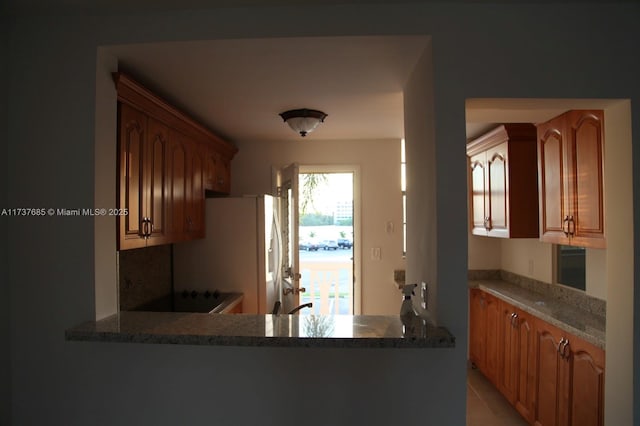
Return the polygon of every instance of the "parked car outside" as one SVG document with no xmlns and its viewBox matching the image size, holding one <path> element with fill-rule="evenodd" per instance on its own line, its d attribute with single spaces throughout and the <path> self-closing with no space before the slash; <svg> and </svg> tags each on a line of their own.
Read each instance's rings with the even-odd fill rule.
<svg viewBox="0 0 640 426">
<path fill-rule="evenodd" d="M 336 240 L 325 240 L 321 243 L 325 251 L 326 250 L 336 250 L 340 247 L 339 246 Z"/>
<path fill-rule="evenodd" d="M 337 241 L 339 247 L 341 248 L 348 249 L 352 247 L 353 245 L 352 241 L 348 239 L 344 238 L 339 238 Z"/>
<path fill-rule="evenodd" d="M 319 243 L 312 241 L 305 240 L 301 240 L 300 242 L 299 240 L 299 250 L 312 251 L 316 251 L 320 248 Z"/>
</svg>

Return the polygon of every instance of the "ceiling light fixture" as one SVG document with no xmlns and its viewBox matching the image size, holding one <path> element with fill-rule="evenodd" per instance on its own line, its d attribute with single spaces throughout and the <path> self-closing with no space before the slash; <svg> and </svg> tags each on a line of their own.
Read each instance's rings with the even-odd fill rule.
<svg viewBox="0 0 640 426">
<path fill-rule="evenodd" d="M 300 109 L 290 110 L 279 114 L 288 125 L 297 133 L 304 137 L 315 129 L 327 116 L 325 113 L 317 110 L 307 109 Z"/>
</svg>

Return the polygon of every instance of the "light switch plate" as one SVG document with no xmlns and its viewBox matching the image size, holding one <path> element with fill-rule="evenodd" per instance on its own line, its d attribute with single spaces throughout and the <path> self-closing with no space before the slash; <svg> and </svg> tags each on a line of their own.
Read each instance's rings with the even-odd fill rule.
<svg viewBox="0 0 640 426">
<path fill-rule="evenodd" d="M 371 260 L 376 261 L 380 261 L 381 259 L 381 248 L 379 247 L 373 247 L 375 248 L 371 248 Z"/>
</svg>

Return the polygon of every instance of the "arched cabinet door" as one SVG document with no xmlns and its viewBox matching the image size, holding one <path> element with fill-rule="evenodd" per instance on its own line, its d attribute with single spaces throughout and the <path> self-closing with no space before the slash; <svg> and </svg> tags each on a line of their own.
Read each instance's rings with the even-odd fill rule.
<svg viewBox="0 0 640 426">
<path fill-rule="evenodd" d="M 490 232 L 497 234 L 503 234 L 507 238 L 509 234 L 509 206 L 507 198 L 508 194 L 508 187 L 507 146 L 506 142 L 491 148 L 487 151 L 487 164 L 489 180 L 489 187 L 488 194 L 489 202 Z"/>
<path fill-rule="evenodd" d="M 570 146 L 568 152 L 571 169 L 570 191 L 573 195 L 571 208 L 573 216 L 572 231 L 572 245 L 595 247 L 604 247 L 603 168 L 603 111 L 577 110 L 570 112 Z"/>
<path fill-rule="evenodd" d="M 604 116 L 602 110 L 571 110 L 537 126 L 539 167 L 538 168 L 540 195 L 540 241 L 559 244 L 599 248 L 605 248 L 604 211 L 603 157 L 604 147 Z"/>
<path fill-rule="evenodd" d="M 540 195 L 540 241 L 568 244 L 568 238 L 564 232 L 565 220 L 568 216 L 568 208 L 566 200 L 566 193 L 564 155 L 563 119 L 555 119 L 538 126 L 539 189 Z"/>
<path fill-rule="evenodd" d="M 118 200 L 120 209 L 126 209 L 128 215 L 117 215 L 118 239 L 118 249 L 140 248 L 146 245 L 143 229 L 146 225 L 145 196 L 145 169 L 144 164 L 147 133 L 147 116 L 142 112 L 126 104 L 118 104 L 119 131 L 118 140 L 119 171 L 118 176 Z"/>
<path fill-rule="evenodd" d="M 569 417 L 569 426 L 602 426 L 604 422 L 604 376 L 605 356 L 604 351 L 576 338 L 570 338 L 567 347 L 567 354 L 570 349 L 570 357 L 569 362 L 571 379 L 569 383 L 569 405 L 565 410 L 565 417 Z"/>
<path fill-rule="evenodd" d="M 485 212 L 489 212 L 486 188 L 488 178 L 486 170 L 485 153 L 481 153 L 470 158 L 470 189 L 471 225 L 472 233 L 478 235 L 486 235 L 488 231 L 487 224 Z"/>
</svg>

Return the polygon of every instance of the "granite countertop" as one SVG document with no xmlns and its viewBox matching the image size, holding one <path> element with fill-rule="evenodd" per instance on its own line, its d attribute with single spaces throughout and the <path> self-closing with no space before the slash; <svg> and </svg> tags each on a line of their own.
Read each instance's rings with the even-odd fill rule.
<svg viewBox="0 0 640 426">
<path fill-rule="evenodd" d="M 479 288 L 539 318 L 600 348 L 605 350 L 605 336 L 606 322 L 605 317 L 594 314 L 565 302 L 504 281 L 496 280 L 470 280 L 468 285 L 472 288 Z"/>
<path fill-rule="evenodd" d="M 374 348 L 450 348 L 455 346 L 455 338 L 445 328 L 432 326 L 417 317 L 409 324 L 403 325 L 399 316 L 349 315 L 320 316 L 316 315 L 270 315 L 236 314 L 220 315 L 197 313 L 165 312 L 122 312 L 101 320 L 88 322 L 65 331 L 66 340 L 86 341 L 235 346 Z"/>
</svg>

